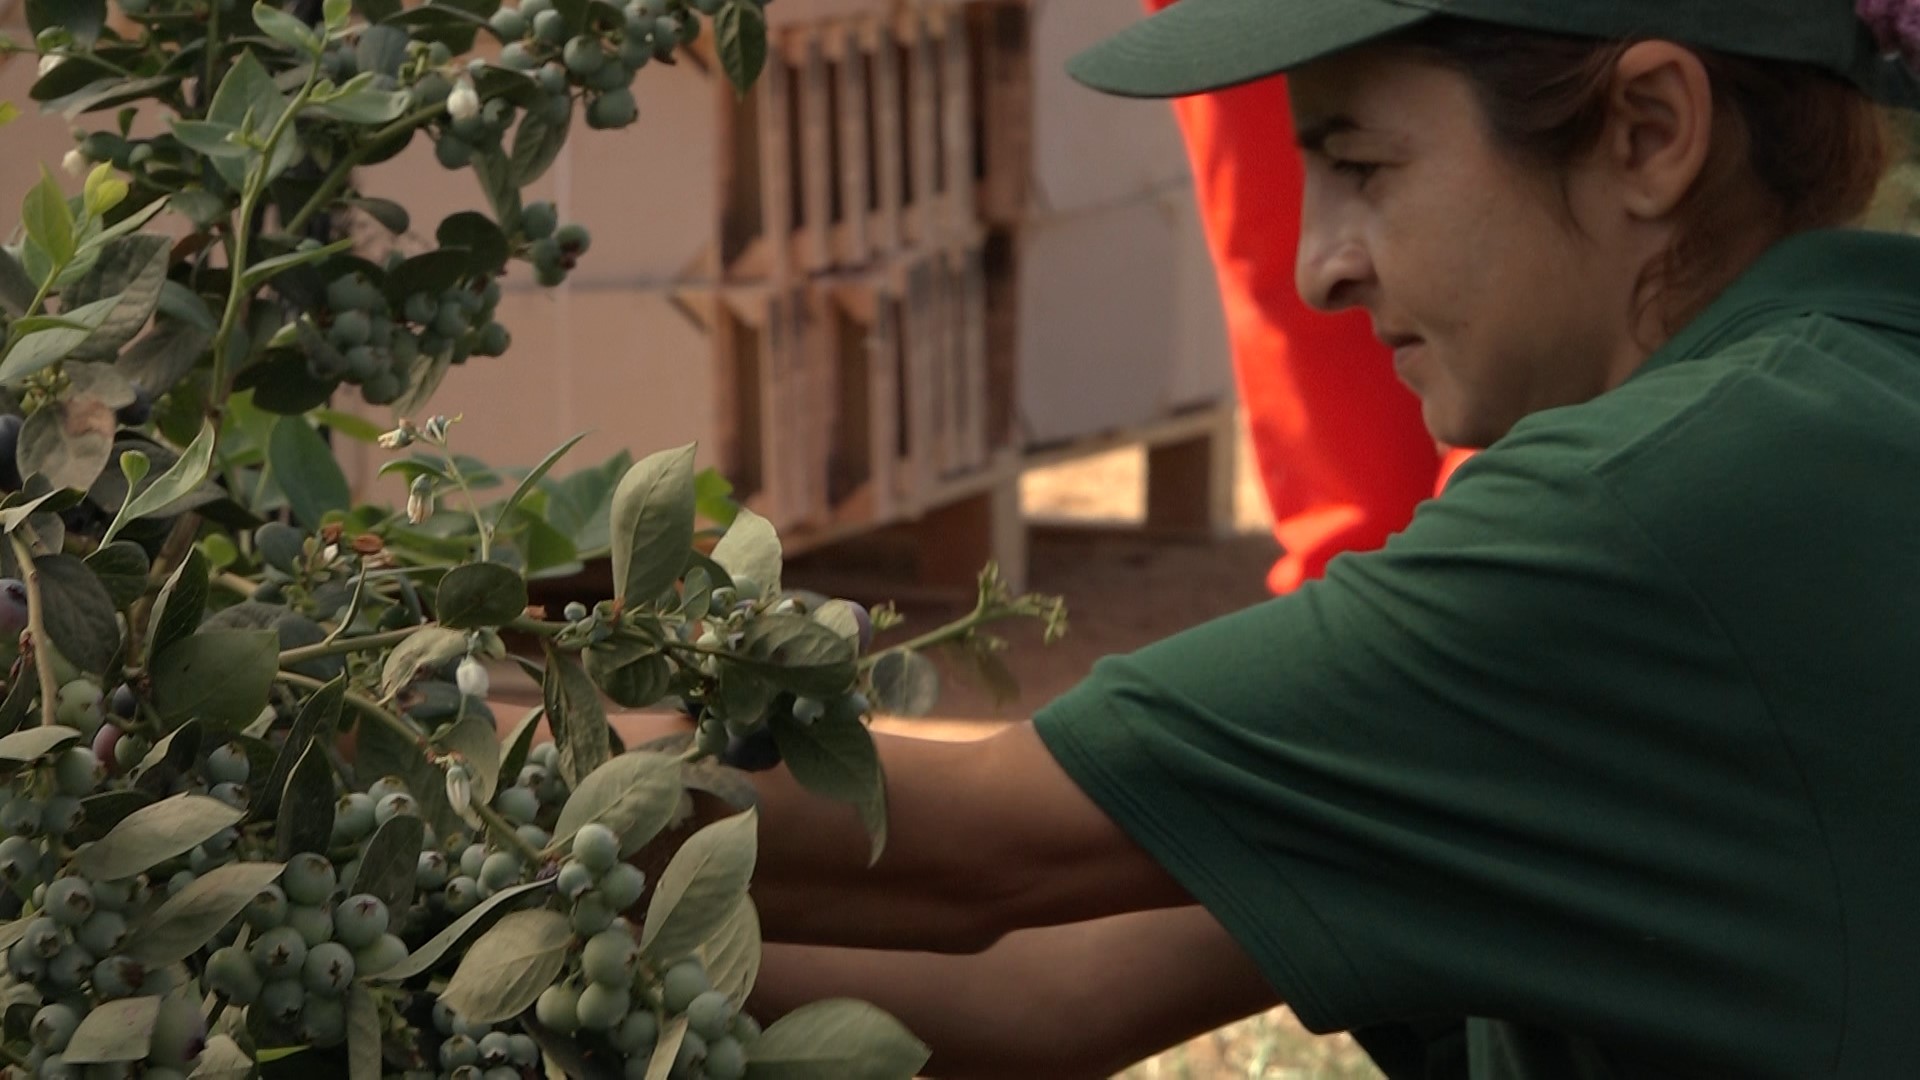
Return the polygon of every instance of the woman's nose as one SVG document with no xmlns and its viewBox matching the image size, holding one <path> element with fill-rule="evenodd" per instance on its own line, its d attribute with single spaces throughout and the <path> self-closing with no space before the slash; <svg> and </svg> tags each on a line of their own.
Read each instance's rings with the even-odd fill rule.
<svg viewBox="0 0 1920 1080">
<path fill-rule="evenodd" d="M 1296 265 L 1296 286 L 1304 303 L 1320 312 L 1336 312 L 1361 304 L 1360 293 L 1372 276 L 1370 259 L 1364 247 L 1347 232 L 1317 213 L 1310 196 L 1303 208 L 1302 230 Z"/>
</svg>

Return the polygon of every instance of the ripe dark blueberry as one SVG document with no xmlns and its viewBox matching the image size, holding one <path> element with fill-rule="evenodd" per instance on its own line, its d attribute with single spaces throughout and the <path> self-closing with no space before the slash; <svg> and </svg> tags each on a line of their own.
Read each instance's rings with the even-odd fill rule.
<svg viewBox="0 0 1920 1080">
<path fill-rule="evenodd" d="M 0 415 L 0 490 L 12 491 L 19 490 L 22 483 L 17 460 L 17 451 L 19 436 L 24 421 L 21 416 L 13 414 Z"/>
</svg>

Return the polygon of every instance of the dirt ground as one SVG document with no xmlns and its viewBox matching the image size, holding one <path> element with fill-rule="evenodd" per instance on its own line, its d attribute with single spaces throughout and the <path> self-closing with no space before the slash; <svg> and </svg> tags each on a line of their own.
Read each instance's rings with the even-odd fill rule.
<svg viewBox="0 0 1920 1080">
<path fill-rule="evenodd" d="M 1128 531 L 1144 514 L 1144 453 L 1139 449 L 1117 451 L 1029 474 L 1023 484 L 1023 505 L 1033 529 L 1029 589 L 1064 596 L 1071 619 L 1067 639 L 1045 648 L 1031 627 L 1011 630 L 1008 662 L 1023 689 L 1020 701 L 998 708 L 984 689 L 949 671 L 937 711 L 917 721 L 881 721 L 881 727 L 937 737 L 982 737 L 1010 719 L 1018 719 L 1074 685 L 1102 655 L 1126 652 L 1267 598 L 1263 580 L 1277 553 L 1261 489 L 1243 438 L 1236 480 L 1236 536 L 1208 543 L 1147 540 Z M 1215 1032 L 1130 1069 L 1119 1080 L 1363 1080 L 1379 1076 L 1349 1039 L 1311 1037 L 1283 1008 Z M 898 605 L 909 621 L 901 632 L 921 632 L 965 612 L 959 605 L 923 601 Z M 804 566 L 788 583 L 805 585 Z"/>
</svg>

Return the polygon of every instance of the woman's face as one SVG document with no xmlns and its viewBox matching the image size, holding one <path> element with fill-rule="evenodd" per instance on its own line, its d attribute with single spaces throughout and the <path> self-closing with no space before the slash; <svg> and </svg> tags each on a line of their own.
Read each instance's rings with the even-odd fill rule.
<svg viewBox="0 0 1920 1080">
<path fill-rule="evenodd" d="M 1371 316 L 1376 334 L 1392 349 L 1396 374 L 1421 398 L 1426 424 L 1438 441 L 1455 446 L 1484 448 L 1533 411 L 1588 400 L 1624 380 L 1647 354 L 1634 343 L 1636 283 L 1647 261 L 1648 235 L 1619 207 L 1604 154 L 1570 168 L 1562 191 L 1540 166 L 1523 163 L 1493 143 L 1471 84 L 1458 72 L 1381 48 L 1365 48 L 1304 67 L 1290 79 L 1295 123 L 1307 165 L 1297 282 L 1306 303 L 1330 312 L 1359 306 Z"/>
</svg>

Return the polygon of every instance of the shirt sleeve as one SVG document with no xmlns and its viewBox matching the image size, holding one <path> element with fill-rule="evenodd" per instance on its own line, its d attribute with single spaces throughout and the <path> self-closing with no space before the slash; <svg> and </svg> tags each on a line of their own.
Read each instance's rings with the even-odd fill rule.
<svg viewBox="0 0 1920 1080">
<path fill-rule="evenodd" d="M 1711 1038 L 1796 1038 L 1824 1017 L 1780 1018 L 1793 1033 L 1743 1030 L 1750 1016 L 1781 1013 L 1779 989 L 1819 983 L 1833 967 L 1816 931 L 1835 919 L 1820 834 L 1741 657 L 1660 549 L 1570 448 L 1544 436 L 1483 452 L 1381 552 L 1336 558 L 1323 581 L 1126 656 L 1111 658 L 1035 719 L 1043 740 L 1073 779 L 1226 925 L 1312 1030 L 1346 1030 L 1423 1018 L 1494 1017 L 1591 1033 L 1632 1032 L 1683 1056 Z M 1781 927 L 1799 928 L 1810 949 L 1780 946 Z"/>
</svg>

